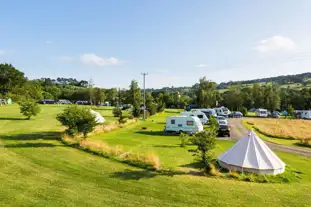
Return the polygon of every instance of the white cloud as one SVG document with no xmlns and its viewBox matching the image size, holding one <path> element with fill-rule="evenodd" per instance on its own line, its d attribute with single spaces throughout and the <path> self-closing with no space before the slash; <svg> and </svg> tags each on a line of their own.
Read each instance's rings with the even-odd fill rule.
<svg viewBox="0 0 311 207">
<path fill-rule="evenodd" d="M 206 64 L 199 64 L 195 66 L 198 68 L 205 68 L 209 66 Z"/>
<path fill-rule="evenodd" d="M 9 52 L 5 50 L 1 50 L 0 48 L 0 55 L 3 55 L 8 53 Z"/>
<path fill-rule="evenodd" d="M 59 57 L 59 61 L 60 60 L 63 62 L 72 62 L 74 58 L 69 56 L 63 56 Z"/>
<path fill-rule="evenodd" d="M 292 40 L 290 38 L 279 36 L 273 36 L 275 37 L 268 38 L 255 43 L 255 46 L 252 48 L 255 50 L 262 53 L 269 52 L 284 51 L 288 51 L 293 49 L 296 47 L 296 43 Z"/>
<path fill-rule="evenodd" d="M 48 44 L 52 44 L 52 41 L 48 40 L 46 40 L 45 43 Z"/>
<path fill-rule="evenodd" d="M 120 60 L 116 58 L 112 57 L 108 58 L 103 58 L 92 53 L 87 53 L 82 55 L 81 55 L 80 59 L 84 64 L 100 66 L 102 67 L 108 65 L 116 65 L 120 63 Z"/>
</svg>

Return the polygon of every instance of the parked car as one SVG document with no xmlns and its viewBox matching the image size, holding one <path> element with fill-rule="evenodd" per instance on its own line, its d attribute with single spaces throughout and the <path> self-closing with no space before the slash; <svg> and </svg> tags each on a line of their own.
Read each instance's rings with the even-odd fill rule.
<svg viewBox="0 0 311 207">
<path fill-rule="evenodd" d="M 69 100 L 61 99 L 56 103 L 59 104 L 72 104 Z"/>
<path fill-rule="evenodd" d="M 75 104 L 82 105 L 91 105 L 91 102 L 87 101 L 79 100 L 75 102 L 77 103 Z"/>
<path fill-rule="evenodd" d="M 40 104 L 55 104 L 56 103 L 55 100 L 49 99 L 44 99 L 37 102 Z"/>
<path fill-rule="evenodd" d="M 243 116 L 243 114 L 241 112 L 237 111 L 233 111 L 229 116 L 229 117 L 234 118 L 242 118 Z"/>
<path fill-rule="evenodd" d="M 216 118 L 218 122 L 219 125 L 228 125 L 228 122 L 226 117 L 222 116 L 217 116 Z"/>
<path fill-rule="evenodd" d="M 273 118 L 280 118 L 280 116 L 279 112 L 276 111 L 272 113 L 271 116 Z"/>
<path fill-rule="evenodd" d="M 219 125 L 218 134 L 218 136 L 226 136 L 226 134 L 229 138 L 230 136 L 230 127 L 227 125 Z"/>
</svg>

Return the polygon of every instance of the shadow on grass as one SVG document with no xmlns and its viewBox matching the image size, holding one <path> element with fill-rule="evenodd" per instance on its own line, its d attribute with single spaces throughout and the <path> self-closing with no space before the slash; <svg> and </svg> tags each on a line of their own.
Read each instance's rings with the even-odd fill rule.
<svg viewBox="0 0 311 207">
<path fill-rule="evenodd" d="M 311 144 L 309 144 L 297 142 L 298 143 L 294 143 L 294 145 L 301 147 L 311 148 Z"/>
<path fill-rule="evenodd" d="M 167 133 L 163 131 L 138 131 L 134 133 L 140 134 L 152 136 L 176 136 L 176 134 L 168 133 Z"/>
<path fill-rule="evenodd" d="M 180 148 L 180 145 L 153 145 L 153 147 L 158 148 Z"/>
<path fill-rule="evenodd" d="M 35 132 L 37 133 L 24 134 L 6 135 L 0 135 L 3 140 L 60 140 L 61 134 L 60 132 Z"/>
<path fill-rule="evenodd" d="M 201 169 L 204 167 L 203 163 L 199 161 L 195 162 L 183 165 L 180 165 L 180 167 L 190 168 Z"/>
<path fill-rule="evenodd" d="M 192 175 L 201 176 L 203 175 L 202 172 L 192 171 L 187 172 L 181 171 L 172 171 L 166 170 L 162 171 L 158 171 L 138 170 L 131 170 L 127 169 L 124 171 L 116 172 L 111 175 L 111 177 L 116 178 L 118 178 L 122 180 L 132 180 L 149 179 L 153 178 L 157 176 L 165 176 L 172 177 L 178 175 Z"/>
<path fill-rule="evenodd" d="M 47 147 L 53 147 L 64 146 L 62 145 L 57 145 L 49 143 L 22 143 L 20 144 L 14 144 L 4 145 L 5 148 L 32 148 Z"/>
<path fill-rule="evenodd" d="M 0 120 L 29 120 L 26 118 L 19 118 L 5 117 L 0 117 Z"/>
</svg>

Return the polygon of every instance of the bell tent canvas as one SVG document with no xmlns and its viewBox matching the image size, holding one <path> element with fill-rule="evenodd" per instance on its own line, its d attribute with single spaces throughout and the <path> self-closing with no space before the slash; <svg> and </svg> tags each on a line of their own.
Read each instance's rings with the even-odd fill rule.
<svg viewBox="0 0 311 207">
<path fill-rule="evenodd" d="M 91 109 L 90 108 L 90 113 L 94 115 L 95 117 L 95 119 L 96 123 L 101 124 L 103 124 L 105 121 L 104 117 L 99 113 Z"/>
<path fill-rule="evenodd" d="M 284 172 L 285 168 L 285 164 L 265 143 L 252 131 L 250 131 L 235 144 L 234 146 L 218 157 L 220 166 L 229 170 L 243 172 L 248 172 L 262 174 L 272 174 L 276 175 Z"/>
</svg>

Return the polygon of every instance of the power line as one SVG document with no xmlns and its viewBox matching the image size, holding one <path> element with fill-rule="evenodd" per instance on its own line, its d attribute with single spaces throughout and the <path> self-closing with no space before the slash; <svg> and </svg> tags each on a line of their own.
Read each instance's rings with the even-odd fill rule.
<svg viewBox="0 0 311 207">
<path fill-rule="evenodd" d="M 144 111 L 143 120 L 147 119 L 146 118 L 146 101 L 145 86 L 145 76 L 149 74 L 147 73 L 141 73 L 142 76 L 143 74 L 143 81 L 144 95 L 144 110 L 143 108 Z"/>
</svg>

